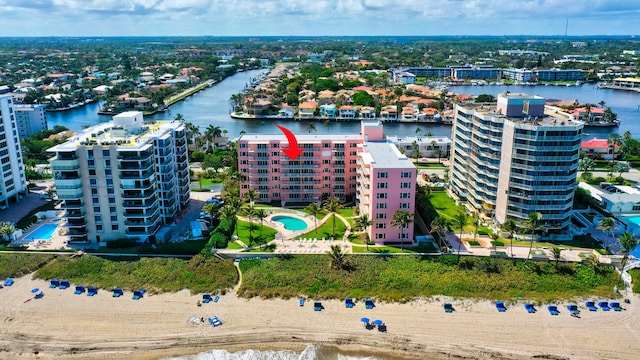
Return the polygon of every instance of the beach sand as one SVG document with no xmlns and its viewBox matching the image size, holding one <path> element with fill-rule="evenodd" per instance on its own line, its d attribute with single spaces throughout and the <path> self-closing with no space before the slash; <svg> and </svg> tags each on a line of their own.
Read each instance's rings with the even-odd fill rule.
<svg viewBox="0 0 640 360">
<path fill-rule="evenodd" d="M 406 304 L 380 303 L 373 310 L 366 310 L 360 300 L 353 309 L 346 309 L 343 302 L 338 300 L 322 301 L 325 308 L 322 312 L 313 312 L 313 300 L 308 300 L 302 308 L 296 299 L 243 299 L 231 293 L 221 296 L 220 302 L 195 306 L 201 295 L 190 295 L 188 291 L 163 294 L 148 294 L 142 300 L 133 301 L 128 290 L 122 298 L 112 298 L 110 291 L 101 290 L 97 296 L 73 295 L 73 288 L 64 290 L 50 289 L 44 280 L 32 280 L 30 275 L 17 279 L 13 286 L 0 289 L 0 359 L 152 359 L 203 352 L 212 349 L 235 351 L 251 348 L 257 350 L 301 350 L 308 344 L 337 346 L 341 351 L 373 353 L 382 358 L 441 359 L 529 359 L 533 357 L 547 359 L 640 359 L 640 316 L 638 310 L 640 298 L 631 295 L 631 304 L 623 304 L 626 310 L 621 312 L 588 312 L 584 308 L 580 318 L 572 318 L 562 303 L 560 316 L 551 316 L 542 305 L 536 314 L 527 314 L 522 304 L 511 304 L 507 312 L 498 314 L 492 302 L 438 298 L 417 300 Z M 389 330 L 385 333 L 364 329 L 360 317 L 384 320 Z M 215 328 L 207 324 L 189 324 L 190 316 L 207 317 L 217 315 L 224 324 Z M 442 306 L 443 301 L 452 301 L 457 311 L 451 314 L 444 313 Z M 31 288 L 44 289 L 45 297 L 32 300 Z"/>
</svg>

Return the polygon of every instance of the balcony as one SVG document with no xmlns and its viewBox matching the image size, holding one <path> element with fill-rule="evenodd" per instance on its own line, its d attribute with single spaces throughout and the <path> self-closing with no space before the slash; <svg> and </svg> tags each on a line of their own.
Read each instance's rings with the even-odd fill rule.
<svg viewBox="0 0 640 360">
<path fill-rule="evenodd" d="M 71 178 L 67 179 L 61 178 L 56 178 L 55 181 L 55 185 L 57 190 L 66 189 L 75 189 L 82 188 L 82 180 L 78 178 Z"/>
<path fill-rule="evenodd" d="M 51 160 L 50 163 L 52 171 L 74 170 L 78 169 L 79 167 L 79 163 L 78 159 L 66 159 L 68 160 L 54 159 L 56 160 Z"/>
<path fill-rule="evenodd" d="M 145 151 L 141 152 L 135 151 L 121 151 L 119 154 L 118 159 L 121 160 L 144 160 L 152 156 L 154 154 L 150 151 Z"/>
<path fill-rule="evenodd" d="M 122 203 L 124 208 L 146 208 L 153 207 L 157 201 L 156 198 L 152 198 L 154 199 L 146 200 L 126 200 Z"/>
<path fill-rule="evenodd" d="M 120 179 L 146 179 L 153 176 L 154 174 L 154 170 L 150 169 L 146 171 L 122 171 L 120 174 Z"/>
<path fill-rule="evenodd" d="M 155 189 L 150 189 L 152 190 L 141 191 L 127 190 L 122 193 L 122 197 L 126 199 L 145 199 L 149 198 L 155 194 Z"/>
<path fill-rule="evenodd" d="M 67 209 L 65 213 L 65 217 L 69 219 L 72 218 L 78 218 L 82 217 L 83 218 L 85 214 L 85 212 L 84 208 L 79 208 L 75 209 Z"/>
<path fill-rule="evenodd" d="M 68 200 L 79 199 L 83 197 L 83 193 L 82 188 L 64 189 L 57 188 L 57 193 L 58 199 L 63 200 Z"/>
</svg>

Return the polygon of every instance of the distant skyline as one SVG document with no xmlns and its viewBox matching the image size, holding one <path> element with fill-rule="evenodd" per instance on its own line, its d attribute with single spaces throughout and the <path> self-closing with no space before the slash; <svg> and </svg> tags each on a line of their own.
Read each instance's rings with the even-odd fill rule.
<svg viewBox="0 0 640 360">
<path fill-rule="evenodd" d="M 532 35 L 563 36 L 568 18 L 568 36 L 599 35 L 640 35 L 640 0 L 368 0 L 0 0 L 0 36 L 362 36 L 382 36 L 491 35 Z"/>
</svg>

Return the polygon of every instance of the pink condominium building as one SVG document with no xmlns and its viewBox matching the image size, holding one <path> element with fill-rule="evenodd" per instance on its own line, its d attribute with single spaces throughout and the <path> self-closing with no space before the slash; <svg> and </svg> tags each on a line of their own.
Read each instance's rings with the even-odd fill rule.
<svg viewBox="0 0 640 360">
<path fill-rule="evenodd" d="M 238 152 L 239 170 L 244 176 L 240 191 L 241 197 L 251 188 L 258 192 L 260 202 L 275 203 L 281 206 L 302 206 L 314 202 L 319 203 L 328 197 L 336 197 L 343 201 L 354 201 L 359 205 L 360 214 L 366 214 L 375 222 L 369 229 L 369 237 L 377 243 L 400 243 L 401 232 L 399 228 L 390 226 L 394 213 L 402 209 L 414 215 L 417 170 L 413 163 L 390 142 L 385 140 L 382 125 L 377 122 L 362 122 L 361 135 L 306 134 L 297 136 L 298 145 L 303 151 L 295 161 L 290 160 L 281 150 L 290 148 L 285 135 L 259 135 L 243 134 L 238 141 Z M 405 243 L 413 241 L 413 226 L 409 225 L 404 231 Z"/>
</svg>

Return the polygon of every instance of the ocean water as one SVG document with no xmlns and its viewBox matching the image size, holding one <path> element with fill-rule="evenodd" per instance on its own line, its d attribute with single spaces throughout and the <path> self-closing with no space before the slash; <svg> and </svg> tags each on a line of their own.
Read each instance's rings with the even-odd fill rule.
<svg viewBox="0 0 640 360">
<path fill-rule="evenodd" d="M 393 360 L 388 357 L 381 357 L 363 354 L 355 355 L 347 355 L 340 353 L 337 348 L 322 346 L 309 345 L 301 352 L 295 352 L 290 350 L 268 351 L 260 351 L 249 349 L 242 351 L 231 353 L 225 350 L 213 350 L 193 355 L 188 355 L 177 357 L 164 358 L 163 360 Z"/>
</svg>

